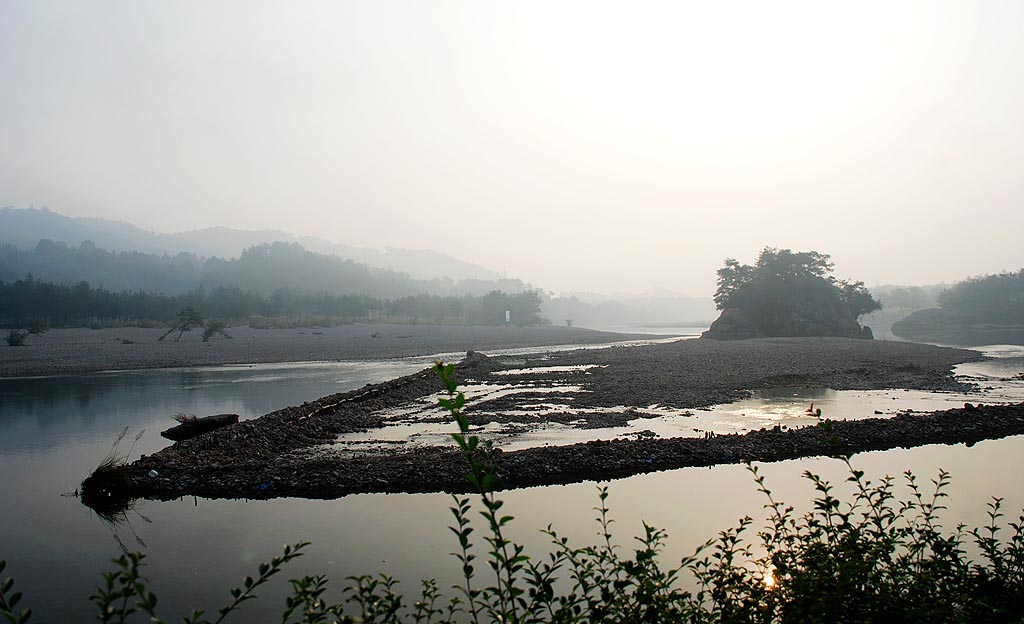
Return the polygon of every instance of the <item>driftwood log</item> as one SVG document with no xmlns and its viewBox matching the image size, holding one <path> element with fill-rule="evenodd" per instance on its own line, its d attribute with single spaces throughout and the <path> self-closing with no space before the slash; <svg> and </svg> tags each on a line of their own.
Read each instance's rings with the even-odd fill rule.
<svg viewBox="0 0 1024 624">
<path fill-rule="evenodd" d="M 200 435 L 238 422 L 239 416 L 236 414 L 218 414 L 192 420 L 189 420 L 161 432 L 161 436 L 174 441 L 178 441 L 190 439 Z"/>
</svg>

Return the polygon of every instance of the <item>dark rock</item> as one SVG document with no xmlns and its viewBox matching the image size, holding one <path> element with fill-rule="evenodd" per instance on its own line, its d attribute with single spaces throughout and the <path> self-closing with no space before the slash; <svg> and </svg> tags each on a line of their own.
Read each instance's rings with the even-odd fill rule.
<svg viewBox="0 0 1024 624">
<path fill-rule="evenodd" d="M 464 366 L 475 366 L 481 364 L 486 364 L 490 359 L 489 357 L 476 351 L 470 350 L 467 353 L 463 363 Z"/>
<path fill-rule="evenodd" d="M 773 336 L 780 337 L 821 337 L 874 338 L 870 328 L 860 326 L 854 319 L 839 315 L 829 318 L 818 318 L 812 315 L 794 312 L 782 320 L 772 319 L 771 323 L 757 319 L 756 314 L 740 308 L 726 308 L 701 337 L 716 340 L 740 340 Z"/>
<path fill-rule="evenodd" d="M 218 414 L 183 422 L 176 426 L 168 429 L 161 432 L 161 436 L 174 441 L 178 441 L 187 440 L 238 422 L 239 416 L 236 414 Z"/>
<path fill-rule="evenodd" d="M 762 337 L 758 331 L 754 320 L 742 310 L 737 308 L 728 308 L 723 310 L 718 319 L 713 322 L 707 331 L 703 332 L 701 337 L 719 340 L 736 340 Z"/>
</svg>

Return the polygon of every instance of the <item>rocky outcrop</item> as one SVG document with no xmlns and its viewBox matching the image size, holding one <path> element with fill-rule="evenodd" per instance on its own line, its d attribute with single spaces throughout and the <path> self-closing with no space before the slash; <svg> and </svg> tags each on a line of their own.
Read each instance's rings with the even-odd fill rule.
<svg viewBox="0 0 1024 624">
<path fill-rule="evenodd" d="M 892 332 L 895 336 L 912 341 L 954 345 L 973 346 L 991 344 L 1015 344 L 1024 345 L 1024 324 L 1005 324 L 989 323 L 936 308 L 917 311 L 892 325 Z"/>
<path fill-rule="evenodd" d="M 205 417 L 181 420 L 179 425 L 172 427 L 161 432 L 161 436 L 172 441 L 178 441 L 190 439 L 228 425 L 237 423 L 239 418 L 238 414 L 218 414 Z"/>
<path fill-rule="evenodd" d="M 825 318 L 820 314 L 803 314 L 798 311 L 792 311 L 782 319 L 771 318 L 767 319 L 757 313 L 738 308 L 726 308 L 701 337 L 718 340 L 735 340 L 771 337 L 839 337 L 872 339 L 873 335 L 870 328 L 860 326 L 854 319 L 840 315 Z"/>
<path fill-rule="evenodd" d="M 757 326 L 752 317 L 739 308 L 728 308 L 723 310 L 718 319 L 713 322 L 707 331 L 703 332 L 701 337 L 722 340 L 733 340 L 766 337 L 758 331 Z"/>
</svg>

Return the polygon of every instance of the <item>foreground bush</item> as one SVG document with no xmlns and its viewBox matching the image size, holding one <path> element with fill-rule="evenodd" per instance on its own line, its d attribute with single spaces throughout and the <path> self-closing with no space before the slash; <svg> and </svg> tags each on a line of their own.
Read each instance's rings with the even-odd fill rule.
<svg viewBox="0 0 1024 624">
<path fill-rule="evenodd" d="M 768 520 L 753 536 L 749 516 L 681 561 L 664 563 L 659 557 L 666 535 L 647 525 L 634 550 L 626 552 L 611 540 L 606 488 L 600 488 L 596 519 L 602 540 L 591 546 L 575 548 L 548 526 L 553 548 L 542 558 L 532 558 L 504 535 L 512 517 L 502 514 L 502 502 L 496 495 L 490 445 L 469 434 L 462 393 L 457 392 L 452 366 L 436 366 L 449 394 L 439 402 L 451 413 L 461 429 L 454 437 L 470 469 L 467 477 L 480 495 L 453 498 L 453 531 L 459 544 L 455 556 L 463 572 L 463 583 L 446 594 L 432 581 L 425 581 L 414 600 L 400 593 L 396 581 L 386 575 L 350 577 L 337 603 L 327 600 L 328 579 L 321 575 L 291 580 L 292 594 L 285 601 L 281 621 L 314 623 L 483 622 L 699 622 L 1024 622 L 1024 516 L 1004 527 L 998 498 L 991 502 L 987 527 L 944 529 L 938 521 L 950 475 L 942 471 L 925 492 L 911 473 L 904 474 L 910 495 L 897 500 L 890 476 L 873 483 L 847 463 L 854 492 L 846 501 L 833 495 L 833 486 L 811 473 L 804 473 L 817 492 L 811 512 L 801 515 L 774 498 L 755 466 L 750 468 L 757 486 L 767 499 Z M 144 554 L 130 553 L 118 558 L 93 597 L 100 622 L 164 621 L 157 616 L 157 600 L 141 573 Z M 230 592 L 231 602 L 211 617 L 197 611 L 182 620 L 187 623 L 220 622 L 233 613 L 245 622 L 241 609 L 260 587 L 309 546 L 300 542 L 258 568 L 258 574 Z M 29 622 L 31 613 L 15 611 L 20 598 L 7 578 L 0 587 L 0 615 L 13 623 Z M 469 519 L 476 507 L 489 527 L 482 541 L 475 541 Z M 971 558 L 966 549 L 975 548 L 979 556 Z"/>
</svg>

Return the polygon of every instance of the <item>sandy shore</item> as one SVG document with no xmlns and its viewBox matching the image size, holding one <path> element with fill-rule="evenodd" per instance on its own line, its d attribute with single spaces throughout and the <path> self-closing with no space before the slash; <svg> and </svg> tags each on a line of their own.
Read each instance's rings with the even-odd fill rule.
<svg viewBox="0 0 1024 624">
<path fill-rule="evenodd" d="M 165 329 L 129 328 L 105 329 L 55 329 L 39 336 L 32 336 L 20 347 L 0 346 L 0 377 L 67 374 L 98 371 L 303 361 L 371 360 L 478 350 L 595 344 L 649 337 L 564 327 L 483 327 L 422 325 L 356 324 L 336 327 L 293 329 L 255 329 L 243 326 L 230 328 L 231 341 L 219 336 L 203 344 L 200 330 L 192 330 L 175 343 L 173 335 L 159 342 Z"/>
<path fill-rule="evenodd" d="M 550 389 L 572 374 L 578 386 L 575 405 L 595 407 L 596 419 L 609 419 L 609 412 L 658 403 L 686 409 L 735 400 L 751 389 L 800 386 L 857 389 L 904 388 L 930 390 L 965 390 L 949 371 L 957 363 L 981 359 L 979 352 L 909 343 L 813 338 L 725 342 L 698 340 L 515 357 L 470 357 L 456 369 L 460 378 L 486 384 L 507 382 L 507 371 L 520 369 L 516 379 L 529 384 L 530 392 L 467 403 L 467 417 L 477 427 L 538 400 L 551 400 Z M 84 488 L 104 500 L 145 496 L 172 498 L 193 494 L 210 497 L 339 496 L 357 492 L 450 490 L 460 482 L 464 464 L 449 446 L 350 454 L 317 453 L 340 434 L 379 429 L 392 411 L 431 401 L 441 384 L 430 370 L 285 409 L 177 444 L 130 465 L 109 481 Z M 713 439 L 618 440 L 613 444 L 581 444 L 507 452 L 501 470 L 505 487 L 624 475 L 683 466 L 737 461 L 743 458 L 776 459 L 823 453 L 826 437 L 793 431 L 762 437 L 755 435 L 717 437 Z M 911 417 L 907 426 L 893 430 L 882 418 L 848 426 L 838 440 L 845 452 L 940 441 L 963 442 L 1024 432 L 1024 406 L 1017 406 L 996 420 L 989 411 L 931 419 Z M 564 370 L 580 364 L 592 365 L 584 375 Z M 539 364 L 548 370 L 523 371 Z M 514 458 L 534 458 L 524 463 Z"/>
</svg>

